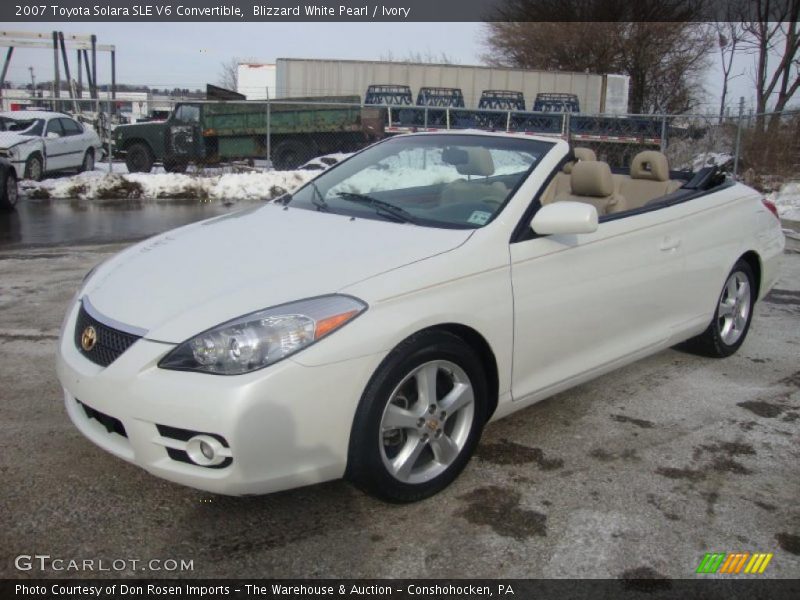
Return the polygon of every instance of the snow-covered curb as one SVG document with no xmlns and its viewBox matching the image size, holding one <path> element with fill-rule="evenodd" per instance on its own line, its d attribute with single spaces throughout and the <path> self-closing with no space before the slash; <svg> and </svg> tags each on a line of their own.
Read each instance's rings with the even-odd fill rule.
<svg viewBox="0 0 800 600">
<path fill-rule="evenodd" d="M 185 198 L 233 200 L 269 200 L 296 189 L 330 166 L 350 155 L 336 154 L 316 158 L 296 170 L 283 171 L 248 169 L 244 172 L 221 168 L 202 170 L 185 174 L 166 173 L 160 168 L 151 173 L 127 173 L 122 163 L 114 163 L 109 171 L 107 163 L 98 164 L 96 170 L 75 175 L 51 178 L 37 182 L 26 180 L 21 183 L 21 192 L 31 199 L 66 198 L 95 199 L 157 198 Z"/>
<path fill-rule="evenodd" d="M 800 181 L 792 181 L 782 185 L 778 192 L 773 192 L 767 197 L 776 205 L 780 218 L 793 221 L 800 221 Z"/>
</svg>

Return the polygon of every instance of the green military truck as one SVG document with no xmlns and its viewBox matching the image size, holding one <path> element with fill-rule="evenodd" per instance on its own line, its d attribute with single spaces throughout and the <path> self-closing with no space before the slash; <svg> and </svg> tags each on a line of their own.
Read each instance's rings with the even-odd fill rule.
<svg viewBox="0 0 800 600">
<path fill-rule="evenodd" d="M 383 136 L 384 109 L 368 106 L 362 107 L 358 96 L 284 99 L 279 102 L 185 102 L 178 104 L 166 120 L 117 126 L 113 136 L 115 156 L 124 157 L 129 172 L 149 172 L 155 163 L 160 161 L 168 172 L 183 172 L 190 163 L 207 165 L 236 160 L 270 158 L 277 169 L 294 169 L 313 157 L 326 153 L 353 151 Z"/>
</svg>

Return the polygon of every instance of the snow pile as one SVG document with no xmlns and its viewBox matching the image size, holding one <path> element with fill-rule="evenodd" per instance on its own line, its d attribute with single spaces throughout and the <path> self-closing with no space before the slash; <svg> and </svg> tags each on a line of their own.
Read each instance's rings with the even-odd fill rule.
<svg viewBox="0 0 800 600">
<path fill-rule="evenodd" d="M 22 184 L 23 189 L 31 198 L 71 198 L 94 199 L 133 198 L 185 198 L 239 200 L 269 200 L 297 188 L 318 174 L 313 171 L 276 171 L 237 173 L 227 173 L 212 176 L 162 173 L 105 173 L 93 171 L 66 178 L 44 180 L 37 183 L 27 181 Z"/>
<path fill-rule="evenodd" d="M 696 155 L 691 162 L 691 171 L 696 172 L 703 168 L 713 166 L 718 166 L 723 168 L 728 167 L 732 167 L 734 160 L 734 156 L 730 154 L 722 152 L 708 152 Z"/>
<path fill-rule="evenodd" d="M 782 185 L 781 189 L 777 192 L 772 193 L 769 198 L 777 207 L 780 217 L 787 220 L 800 221 L 800 181 L 792 181 Z"/>
</svg>

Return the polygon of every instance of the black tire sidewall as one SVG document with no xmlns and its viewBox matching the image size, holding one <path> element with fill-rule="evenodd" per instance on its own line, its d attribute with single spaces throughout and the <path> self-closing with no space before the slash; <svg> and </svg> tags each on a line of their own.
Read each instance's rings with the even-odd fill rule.
<svg viewBox="0 0 800 600">
<path fill-rule="evenodd" d="M 19 199 L 19 193 L 17 188 L 16 199 L 13 204 L 10 200 L 9 189 L 12 185 L 15 189 L 17 186 L 17 182 L 15 174 L 11 171 L 7 171 L 3 185 L 3 191 L 2 196 L 0 199 L 0 208 L 7 210 L 13 210 Z"/>
<path fill-rule="evenodd" d="M 94 169 L 94 152 L 90 149 L 85 152 L 80 168 L 80 172 L 86 172 Z"/>
<path fill-rule="evenodd" d="M 129 172 L 150 172 L 152 169 L 153 160 L 152 155 L 147 147 L 142 144 L 136 143 L 129 147 L 127 151 L 126 166 Z M 141 157 L 141 162 L 145 164 L 137 165 L 137 157 Z"/>
<path fill-rule="evenodd" d="M 460 473 L 467 464 L 478 443 L 486 420 L 487 400 L 487 384 L 483 367 L 476 353 L 460 338 L 447 332 L 433 331 L 419 333 L 403 342 L 385 358 L 372 377 L 363 394 L 353 422 L 349 452 L 347 478 L 369 493 L 392 502 L 411 502 L 428 497 L 447 487 Z M 387 471 L 382 459 L 379 446 L 379 430 L 383 413 L 392 393 L 400 382 L 413 370 L 423 364 L 435 360 L 445 360 L 455 363 L 465 371 L 472 386 L 475 400 L 473 422 L 465 445 L 458 457 L 445 471 L 430 481 L 420 484 L 406 484 L 396 479 Z"/>
</svg>

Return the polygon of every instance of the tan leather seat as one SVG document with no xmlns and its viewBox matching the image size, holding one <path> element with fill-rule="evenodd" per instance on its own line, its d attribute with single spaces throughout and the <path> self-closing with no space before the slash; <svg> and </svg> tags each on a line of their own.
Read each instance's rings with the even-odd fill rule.
<svg viewBox="0 0 800 600">
<path fill-rule="evenodd" d="M 642 151 L 632 159 L 629 176 L 616 176 L 617 190 L 626 200 L 628 209 L 638 208 L 643 206 L 652 199 L 671 193 L 681 186 L 681 181 L 671 181 L 669 177 L 669 165 L 665 155 L 657 151 Z"/>
<path fill-rule="evenodd" d="M 599 217 L 628 209 L 623 195 L 616 192 L 610 168 L 607 163 L 599 161 L 579 161 L 572 168 L 570 178 L 571 192 L 557 195 L 554 201 L 569 201 L 584 202 L 596 206 Z"/>
<path fill-rule="evenodd" d="M 485 202 L 492 205 L 501 205 L 508 195 L 508 188 L 501 182 L 487 182 L 483 179 L 479 180 L 472 180 L 458 179 L 446 185 L 441 194 L 441 204 L 468 202 Z M 488 149 L 480 147 L 466 147 L 462 149 L 467 153 L 468 159 L 466 163 L 455 165 L 458 173 L 469 176 L 488 177 L 494 174 L 495 168 L 491 154 Z"/>
<path fill-rule="evenodd" d="M 560 172 L 556 174 L 542 197 L 541 202 L 544 205 L 554 201 L 557 196 L 563 194 L 570 192 L 570 176 L 575 163 L 581 161 L 596 161 L 596 155 L 594 151 L 588 148 L 578 147 L 573 150 L 576 160 L 565 163 Z"/>
</svg>

